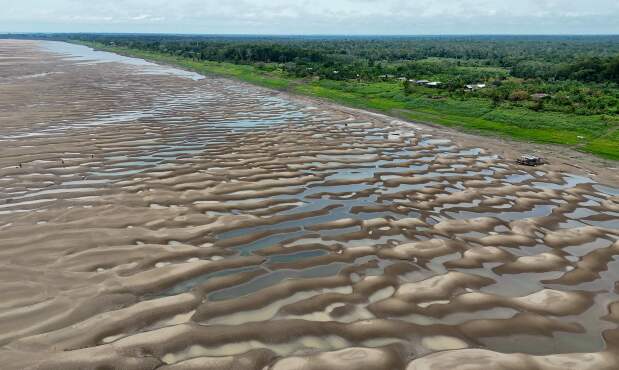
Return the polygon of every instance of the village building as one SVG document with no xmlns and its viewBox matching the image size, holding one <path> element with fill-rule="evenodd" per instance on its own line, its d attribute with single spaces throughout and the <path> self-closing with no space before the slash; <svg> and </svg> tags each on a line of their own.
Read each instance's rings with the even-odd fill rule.
<svg viewBox="0 0 619 370">
<path fill-rule="evenodd" d="M 465 85 L 465 88 L 470 91 L 476 90 L 478 89 L 482 89 L 486 87 L 486 84 L 479 83 L 477 84 L 469 84 Z"/>
</svg>

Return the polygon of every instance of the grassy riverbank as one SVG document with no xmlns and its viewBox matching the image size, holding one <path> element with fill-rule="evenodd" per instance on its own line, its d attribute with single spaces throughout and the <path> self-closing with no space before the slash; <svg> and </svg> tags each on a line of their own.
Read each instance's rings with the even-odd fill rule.
<svg viewBox="0 0 619 370">
<path fill-rule="evenodd" d="M 164 53 L 107 45 L 99 43 L 83 43 L 98 49 L 177 66 L 204 74 L 211 73 L 234 78 L 257 85 L 330 100 L 353 107 L 367 109 L 410 120 L 439 124 L 485 135 L 498 135 L 526 141 L 567 145 L 580 151 L 587 152 L 609 159 L 619 160 L 619 117 L 615 115 L 584 115 L 572 113 L 533 110 L 528 107 L 505 103 L 496 104 L 487 99 L 477 98 L 458 99 L 431 88 L 417 87 L 407 94 L 400 83 L 395 81 L 377 82 L 366 82 L 305 79 L 290 77 L 284 70 L 272 65 L 264 66 L 195 60 Z"/>
</svg>

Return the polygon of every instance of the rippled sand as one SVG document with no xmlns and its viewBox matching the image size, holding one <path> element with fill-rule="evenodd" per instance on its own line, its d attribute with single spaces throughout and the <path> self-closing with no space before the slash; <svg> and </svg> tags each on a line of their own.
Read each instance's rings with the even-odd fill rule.
<svg viewBox="0 0 619 370">
<path fill-rule="evenodd" d="M 619 365 L 619 299 L 616 283 L 619 279 L 619 189 L 583 177 L 554 171 L 553 167 L 523 168 L 478 148 L 465 147 L 428 133 L 427 129 L 373 116 L 300 103 L 277 93 L 220 78 L 205 78 L 133 60 L 88 52 L 85 48 L 56 44 L 0 40 L 0 360 L 2 369 L 434 369 L 554 369 L 617 369 Z"/>
</svg>

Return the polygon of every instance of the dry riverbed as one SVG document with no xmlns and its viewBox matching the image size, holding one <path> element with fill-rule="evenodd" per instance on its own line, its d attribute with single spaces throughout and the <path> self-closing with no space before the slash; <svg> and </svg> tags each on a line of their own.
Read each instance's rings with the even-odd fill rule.
<svg viewBox="0 0 619 370">
<path fill-rule="evenodd" d="M 619 188 L 613 164 L 553 148 L 536 148 L 419 125 L 268 90 L 217 77 L 206 77 L 82 47 L 58 43 L 0 40 L 0 359 L 3 369 L 402 369 L 541 369 L 615 369 L 619 367 L 619 264 Z M 539 149 L 553 164 L 536 168 L 516 166 L 510 158 L 523 150 Z"/>
</svg>

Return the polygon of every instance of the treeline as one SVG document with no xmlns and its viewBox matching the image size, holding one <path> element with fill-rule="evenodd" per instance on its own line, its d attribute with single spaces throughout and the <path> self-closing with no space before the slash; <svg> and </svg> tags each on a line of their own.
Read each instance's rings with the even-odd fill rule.
<svg viewBox="0 0 619 370">
<path fill-rule="evenodd" d="M 162 52 L 194 59 L 242 64 L 283 64 L 286 71 L 296 77 L 318 76 L 335 79 L 376 79 L 386 74 L 410 77 L 434 76 L 439 75 L 457 76 L 466 82 L 502 77 L 505 73 L 480 67 L 493 67 L 502 68 L 515 77 L 551 80 L 573 80 L 587 82 L 610 82 L 619 83 L 619 36 L 481 36 L 459 37 L 376 37 L 372 38 L 352 37 L 348 38 L 328 37 L 265 37 L 137 35 L 77 35 L 63 35 L 63 37 L 87 41 L 94 41 L 151 51 Z M 437 58 L 442 60 L 429 62 L 428 58 Z"/>
<path fill-rule="evenodd" d="M 619 55 L 612 57 L 582 57 L 573 62 L 567 63 L 554 63 L 534 61 L 522 61 L 514 65 L 511 70 L 511 74 L 516 77 L 564 80 L 573 80 L 587 82 L 612 82 L 619 83 Z"/>
</svg>

